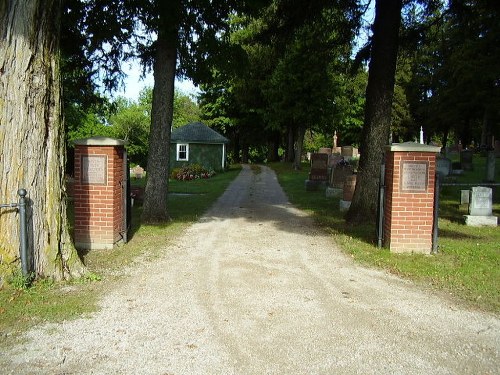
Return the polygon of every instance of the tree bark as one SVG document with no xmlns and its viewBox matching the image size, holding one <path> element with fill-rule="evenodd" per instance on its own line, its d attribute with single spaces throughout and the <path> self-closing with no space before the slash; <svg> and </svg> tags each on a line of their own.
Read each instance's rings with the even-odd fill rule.
<svg viewBox="0 0 500 375">
<path fill-rule="evenodd" d="M 300 170 L 302 169 L 301 162 L 302 158 L 303 142 L 304 144 L 305 127 L 301 125 L 297 126 L 297 133 L 295 149 L 294 168 L 296 170 Z"/>
<path fill-rule="evenodd" d="M 398 47 L 399 31 L 401 19 L 402 0 L 376 0 L 376 10 L 373 32 L 373 41 L 371 58 L 369 66 L 369 74 L 366 92 L 365 117 L 362 133 L 361 152 L 356 188 L 350 208 L 346 216 L 347 220 L 352 223 L 375 223 L 377 208 L 377 198 L 381 161 L 389 138 L 391 118 L 391 109 L 394 90 L 395 76 Z"/>
<path fill-rule="evenodd" d="M 156 47 L 156 52 L 153 70 L 154 80 L 151 122 L 147 168 L 147 181 L 145 189 L 142 217 L 142 223 L 158 223 L 165 222 L 170 219 L 168 211 L 168 194 L 169 160 L 171 128 L 173 119 L 174 93 L 174 86 L 176 70 L 178 34 L 180 7 L 180 1 L 170 1 L 162 4 L 159 9 L 160 15 L 160 25 Z"/>
<path fill-rule="evenodd" d="M 287 143 L 286 160 L 287 162 L 292 163 L 294 162 L 294 135 L 294 131 L 293 127 L 289 126 L 287 129 Z"/>
<path fill-rule="evenodd" d="M 67 222 L 64 175 L 65 158 L 64 127 L 62 122 L 59 62 L 59 33 L 61 6 L 61 0 L 27 0 L 23 1 L 2 1 L 0 7 L 0 195 L 0 204 L 18 201 L 17 192 L 20 187 L 28 191 L 28 249 L 31 261 L 30 269 L 36 276 L 62 279 L 83 275 L 85 269 L 71 241 Z M 0 209 L 0 271 L 19 259 L 19 217 L 16 209 Z"/>
</svg>

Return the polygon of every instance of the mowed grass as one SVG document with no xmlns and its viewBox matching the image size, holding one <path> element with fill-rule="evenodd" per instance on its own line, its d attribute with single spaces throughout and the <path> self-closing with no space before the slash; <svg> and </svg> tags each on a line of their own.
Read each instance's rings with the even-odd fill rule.
<svg viewBox="0 0 500 375">
<path fill-rule="evenodd" d="M 320 226 L 332 235 L 341 248 L 359 262 L 367 266 L 382 268 L 394 274 L 410 279 L 423 286 L 444 294 L 469 306 L 498 314 L 500 310 L 500 227 L 469 227 L 464 224 L 463 216 L 467 212 L 459 208 L 461 188 L 443 187 L 440 198 L 440 210 L 438 248 L 438 255 L 428 255 L 393 254 L 388 249 L 377 247 L 375 222 L 371 225 L 359 225 L 353 226 L 346 223 L 339 209 L 339 199 L 325 198 L 324 189 L 306 193 L 304 183 L 309 171 L 309 166 L 305 163 L 301 171 L 294 171 L 289 164 L 277 163 L 269 165 L 277 172 L 280 182 L 292 203 L 311 214 Z M 455 182 L 481 182 L 485 175 L 485 159 L 474 154 L 474 170 L 458 178 Z M 500 190 L 498 186 L 494 195 L 493 214 L 500 217 Z M 497 177 L 500 167 L 500 160 L 497 158 Z"/>
<path fill-rule="evenodd" d="M 169 191 L 175 194 L 169 194 L 168 204 L 171 221 L 162 225 L 141 225 L 139 220 L 142 212 L 142 206 L 136 202 L 133 208 L 131 237 L 128 243 L 110 250 L 95 250 L 80 255 L 88 269 L 87 277 L 66 282 L 55 282 L 44 280 L 37 282 L 27 289 L 19 287 L 19 276 L 12 279 L 10 284 L 4 284 L 0 290 L 0 348 L 13 340 L 22 332 L 30 327 L 45 322 L 56 322 L 81 316 L 96 310 L 98 301 L 112 286 L 126 275 L 125 269 L 143 261 L 152 261 L 167 249 L 168 244 L 174 241 L 187 227 L 198 219 L 216 200 L 241 170 L 240 166 L 236 166 L 223 173 L 219 173 L 210 179 L 187 181 L 170 181 Z M 132 183 L 140 185 L 145 181 L 137 180 Z"/>
</svg>

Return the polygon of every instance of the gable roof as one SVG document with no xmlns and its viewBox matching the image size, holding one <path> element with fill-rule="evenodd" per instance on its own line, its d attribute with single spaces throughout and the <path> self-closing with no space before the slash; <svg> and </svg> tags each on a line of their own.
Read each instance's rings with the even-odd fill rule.
<svg viewBox="0 0 500 375">
<path fill-rule="evenodd" d="M 171 138 L 171 143 L 179 143 L 183 142 L 190 143 L 210 143 L 214 144 L 227 143 L 230 141 L 229 140 L 214 130 L 210 128 L 206 125 L 200 122 L 193 122 L 175 129 L 172 131 Z"/>
</svg>

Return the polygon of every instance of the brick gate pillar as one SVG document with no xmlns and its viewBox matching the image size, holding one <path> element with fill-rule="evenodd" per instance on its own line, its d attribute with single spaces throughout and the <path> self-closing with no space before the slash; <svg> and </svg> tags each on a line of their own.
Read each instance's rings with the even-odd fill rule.
<svg viewBox="0 0 500 375">
<path fill-rule="evenodd" d="M 426 145 L 410 142 L 398 144 L 393 144 L 386 147 L 385 185 L 386 189 L 384 215 L 384 243 L 392 252 L 412 252 L 429 254 L 432 249 L 432 243 L 436 162 L 436 155 L 440 151 L 440 147 Z"/>
<path fill-rule="evenodd" d="M 125 186 L 126 178 L 126 155 L 124 147 L 125 142 L 115 139 L 103 137 L 75 140 L 75 155 L 74 216 L 75 220 L 74 227 L 74 238 L 75 246 L 80 249 L 110 249 L 118 242 L 125 238 L 126 224 Z"/>
</svg>

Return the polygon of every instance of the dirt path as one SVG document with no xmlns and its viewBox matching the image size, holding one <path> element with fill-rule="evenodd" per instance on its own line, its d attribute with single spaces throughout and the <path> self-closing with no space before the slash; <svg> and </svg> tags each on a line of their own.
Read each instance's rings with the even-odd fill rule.
<svg viewBox="0 0 500 375">
<path fill-rule="evenodd" d="M 495 374 L 500 368 L 500 321 L 491 315 L 468 311 L 417 288 L 413 284 L 382 272 L 359 267 L 337 249 L 332 240 L 314 228 L 310 219 L 289 204 L 273 173 L 265 167 L 256 175 L 247 166 L 209 212 L 174 245 L 165 249 L 164 256 L 155 263 L 144 264 L 102 301 L 102 309 L 88 318 L 40 327 L 28 333 L 26 342 L 0 355 L 0 372 L 20 374 L 366 374 Z"/>
</svg>

